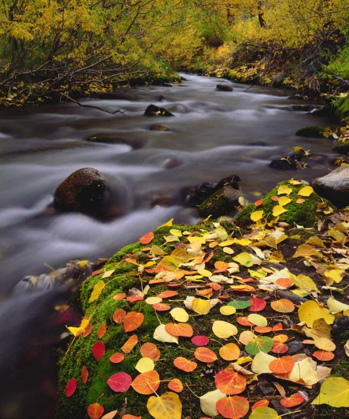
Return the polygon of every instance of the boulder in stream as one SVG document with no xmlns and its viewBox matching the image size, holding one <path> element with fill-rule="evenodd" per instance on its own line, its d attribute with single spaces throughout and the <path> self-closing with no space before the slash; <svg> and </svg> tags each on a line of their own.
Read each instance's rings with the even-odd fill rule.
<svg viewBox="0 0 349 419">
<path fill-rule="evenodd" d="M 144 115 L 147 116 L 158 116 L 167 117 L 174 116 L 173 114 L 166 109 L 161 107 L 156 106 L 152 104 L 150 105 L 149 105 L 145 111 Z"/>
<path fill-rule="evenodd" d="M 232 213 L 239 204 L 238 200 L 241 195 L 239 192 L 230 186 L 225 186 L 216 192 L 206 200 L 199 206 L 199 212 L 201 217 L 208 217 L 210 214 L 213 218 L 217 218 L 224 215 L 228 215 Z"/>
<path fill-rule="evenodd" d="M 322 138 L 324 137 L 323 134 L 326 128 L 327 127 L 314 125 L 315 126 L 310 126 L 302 128 L 296 131 L 295 135 L 297 136 L 308 137 L 318 138 Z"/>
<path fill-rule="evenodd" d="M 313 181 L 312 185 L 317 194 L 327 199 L 334 204 L 337 208 L 343 208 L 349 205 L 349 166 L 345 165 L 336 169 L 330 173 L 322 177 L 317 178 Z"/>
<path fill-rule="evenodd" d="M 54 203 L 57 208 L 62 211 L 75 211 L 94 215 L 100 212 L 106 202 L 107 193 L 107 185 L 104 176 L 97 170 L 93 168 L 83 168 L 74 172 L 59 185 L 56 190 L 54 196 Z"/>
<path fill-rule="evenodd" d="M 217 84 L 216 87 L 217 90 L 227 92 L 231 92 L 233 91 L 233 87 L 227 84 Z"/>
</svg>

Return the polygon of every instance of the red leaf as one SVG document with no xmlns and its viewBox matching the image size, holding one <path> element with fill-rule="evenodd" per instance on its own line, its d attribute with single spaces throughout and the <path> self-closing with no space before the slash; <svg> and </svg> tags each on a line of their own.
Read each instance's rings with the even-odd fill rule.
<svg viewBox="0 0 349 419">
<path fill-rule="evenodd" d="M 124 321 L 124 328 L 125 332 L 130 332 L 135 330 L 139 328 L 143 322 L 144 320 L 144 316 L 142 313 L 136 312 L 131 312 L 129 313 L 128 313 Z"/>
<path fill-rule="evenodd" d="M 88 370 L 86 366 L 83 366 L 81 372 L 81 378 L 83 383 L 84 383 L 85 385 L 88 380 Z"/>
<path fill-rule="evenodd" d="M 120 363 L 124 360 L 124 355 L 121 353 L 115 353 L 109 358 L 111 362 L 115 364 Z"/>
<path fill-rule="evenodd" d="M 77 380 L 75 378 L 71 378 L 67 384 L 65 389 L 66 395 L 67 397 L 71 397 L 74 393 L 77 387 Z"/>
<path fill-rule="evenodd" d="M 252 298 L 249 300 L 252 304 L 248 309 L 248 311 L 255 312 L 263 311 L 266 306 L 266 301 L 262 299 L 258 298 Z"/>
<path fill-rule="evenodd" d="M 276 203 L 279 199 L 280 198 L 276 196 L 272 196 L 274 197 L 271 197 L 271 200 L 275 201 Z"/>
<path fill-rule="evenodd" d="M 107 381 L 107 383 L 111 389 L 115 392 L 121 393 L 126 392 L 129 388 L 132 382 L 132 378 L 129 374 L 122 372 L 118 372 L 110 377 Z"/>
<path fill-rule="evenodd" d="M 280 402 L 281 405 L 287 408 L 296 406 L 304 402 L 304 398 L 298 393 L 296 393 L 290 396 L 291 397 L 281 399 Z"/>
<path fill-rule="evenodd" d="M 140 349 L 140 352 L 143 357 L 147 357 L 153 360 L 154 361 L 158 361 L 160 358 L 160 351 L 156 345 L 152 343 L 146 343 L 142 345 Z"/>
<path fill-rule="evenodd" d="M 125 321 L 126 313 L 123 309 L 119 309 L 115 311 L 113 315 L 113 320 L 118 324 L 120 324 L 124 322 Z"/>
<path fill-rule="evenodd" d="M 154 233 L 152 232 L 148 232 L 139 239 L 140 242 L 145 245 L 150 243 L 154 238 Z"/>
<path fill-rule="evenodd" d="M 106 325 L 104 322 L 99 328 L 97 332 L 98 336 L 100 339 L 105 335 L 107 328 L 106 329 Z"/>
<path fill-rule="evenodd" d="M 140 295 L 131 295 L 126 298 L 126 301 L 133 303 L 137 302 L 138 301 L 143 301 L 144 299 L 144 297 Z"/>
<path fill-rule="evenodd" d="M 104 356 L 105 352 L 105 346 L 102 342 L 98 341 L 93 345 L 92 352 L 96 360 L 99 360 Z"/>
<path fill-rule="evenodd" d="M 220 390 L 223 393 L 227 395 L 233 395 L 242 393 L 246 387 L 246 380 L 244 376 L 238 373 L 233 370 L 222 370 L 217 373 L 215 377 L 215 384 L 216 388 Z"/>
<path fill-rule="evenodd" d="M 191 339 L 191 341 L 192 343 L 197 346 L 205 346 L 209 344 L 210 340 L 205 336 L 196 336 Z"/>
<path fill-rule="evenodd" d="M 88 406 L 87 413 L 90 419 L 100 419 L 104 412 L 104 408 L 101 404 L 97 403 L 95 403 Z"/>
<path fill-rule="evenodd" d="M 238 396 L 231 396 L 233 397 L 228 397 L 220 399 L 216 402 L 216 408 L 219 413 L 225 418 L 232 419 L 239 419 L 245 416 L 249 409 L 249 404 L 248 400 L 244 397 Z"/>
<path fill-rule="evenodd" d="M 93 274 L 90 275 L 94 276 L 98 275 L 104 272 L 104 270 L 102 269 L 98 270 L 97 270 L 91 273 Z"/>
</svg>

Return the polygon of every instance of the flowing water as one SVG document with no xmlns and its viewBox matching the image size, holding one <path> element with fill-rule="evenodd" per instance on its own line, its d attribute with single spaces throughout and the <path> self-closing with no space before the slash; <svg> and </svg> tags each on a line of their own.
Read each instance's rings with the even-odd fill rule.
<svg viewBox="0 0 349 419">
<path fill-rule="evenodd" d="M 302 110 L 302 106 L 311 104 L 288 97 L 290 92 L 232 84 L 234 92 L 220 92 L 214 87 L 223 80 L 183 74 L 187 81 L 172 87 L 148 86 L 130 90 L 115 100 L 88 100 L 83 102 L 109 110 L 121 109 L 127 113 L 112 115 L 100 111 L 68 104 L 0 110 L 0 294 L 2 301 L 0 308 L 0 370 L 7 378 L 0 400 L 0 418 L 49 418 L 56 390 L 52 377 L 56 373 L 51 354 L 51 345 L 57 341 L 63 325 L 54 325 L 53 305 L 66 301 L 68 291 L 56 290 L 19 295 L 12 290 L 24 275 L 49 272 L 47 265 L 58 268 L 71 259 L 86 259 L 95 260 L 99 257 L 109 257 L 122 247 L 171 218 L 177 223 L 195 223 L 198 218 L 197 211 L 182 207 L 187 190 L 206 181 L 218 181 L 225 176 L 236 174 L 242 179 L 241 186 L 246 198 L 255 199 L 256 192 L 266 193 L 279 181 L 293 177 L 310 180 L 327 172 L 332 155 L 332 140 L 298 138 L 294 134 L 297 129 L 310 125 L 325 125 L 330 122 Z M 107 220 L 99 220 L 77 213 L 58 213 L 46 210 L 52 202 L 55 189 L 69 174 L 83 167 L 93 167 L 104 173 L 110 186 L 110 208 Z M 314 151 L 315 156 L 307 170 L 286 172 L 273 171 L 267 165 L 271 160 L 289 155 L 295 145 Z M 153 118 L 142 115 L 150 103 L 170 109 L 175 117 Z M 119 138 L 118 144 L 96 143 L 86 140 L 96 134 L 113 134 Z M 148 130 L 154 124 L 163 124 L 170 129 L 162 132 Z M 155 206 L 151 203 L 165 195 L 167 206 Z"/>
</svg>

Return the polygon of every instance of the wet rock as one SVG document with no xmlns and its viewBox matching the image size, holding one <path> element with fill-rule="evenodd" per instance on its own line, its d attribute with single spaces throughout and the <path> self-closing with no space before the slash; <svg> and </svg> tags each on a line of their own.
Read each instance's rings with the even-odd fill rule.
<svg viewBox="0 0 349 419">
<path fill-rule="evenodd" d="M 232 175 L 222 179 L 217 183 L 208 182 L 204 182 L 203 184 L 196 188 L 192 189 L 189 193 L 186 198 L 186 206 L 193 207 L 198 206 L 201 204 L 212 195 L 217 191 L 225 186 L 230 186 L 236 190 L 240 189 L 238 183 L 242 180 L 236 175 Z"/>
<path fill-rule="evenodd" d="M 347 165 L 341 167 L 322 177 L 317 178 L 313 181 L 312 185 L 317 194 L 327 199 L 339 208 L 343 208 L 349 205 L 349 166 Z"/>
<path fill-rule="evenodd" d="M 187 81 L 187 79 L 181 76 L 181 81 Z"/>
<path fill-rule="evenodd" d="M 150 128 L 151 131 L 168 131 L 170 130 L 166 127 L 162 125 L 156 124 L 154 126 L 153 124 Z"/>
<path fill-rule="evenodd" d="M 318 138 L 323 138 L 323 132 L 325 131 L 326 127 L 322 126 L 318 126 L 316 125 L 314 126 L 310 126 L 299 129 L 295 134 L 297 136 L 309 137 Z"/>
<path fill-rule="evenodd" d="M 281 86 L 283 82 L 286 77 L 286 73 L 282 72 L 280 72 L 276 74 L 272 77 L 272 85 L 273 87 L 277 87 Z"/>
<path fill-rule="evenodd" d="M 162 163 L 162 167 L 165 169 L 172 169 L 177 167 L 181 164 L 180 160 L 174 157 L 170 157 L 172 158 L 168 158 Z"/>
<path fill-rule="evenodd" d="M 93 168 L 84 168 L 76 171 L 63 181 L 57 188 L 54 195 L 54 203 L 57 208 L 62 211 L 76 211 L 89 214 L 96 214 L 100 212 L 107 200 L 107 186 L 106 181 L 102 174 L 97 170 Z"/>
<path fill-rule="evenodd" d="M 265 396 L 273 394 L 275 391 L 274 387 L 267 381 L 265 380 L 261 380 L 257 385 L 259 388 L 262 394 Z"/>
<path fill-rule="evenodd" d="M 232 86 L 225 84 L 218 84 L 217 86 L 216 84 L 216 89 L 220 91 L 228 92 L 232 92 L 233 90 Z"/>
<path fill-rule="evenodd" d="M 174 105 L 169 108 L 170 111 L 172 112 L 183 113 L 181 114 L 187 113 L 188 110 L 184 105 L 180 104 L 176 104 L 178 105 Z"/>
<path fill-rule="evenodd" d="M 349 330 L 349 317 L 347 316 L 343 316 L 335 318 L 334 322 L 332 326 L 331 333 L 332 337 L 336 339 L 340 338 L 341 335 L 348 332 Z"/>
<path fill-rule="evenodd" d="M 165 100 L 165 97 L 162 95 L 161 94 L 158 98 L 158 102 L 159 101 L 161 102 Z"/>
<path fill-rule="evenodd" d="M 147 116 L 158 116 L 167 117 L 174 116 L 173 114 L 166 109 L 161 107 L 156 106 L 152 104 L 150 105 L 149 105 L 145 111 L 144 115 Z"/>
<path fill-rule="evenodd" d="M 269 165 L 271 168 L 279 170 L 290 170 L 303 169 L 302 165 L 300 161 L 306 154 L 306 152 L 302 149 L 300 149 L 300 150 L 294 153 L 293 153 L 285 158 L 273 160 Z"/>
<path fill-rule="evenodd" d="M 310 112 L 312 115 L 322 117 L 333 118 L 336 116 L 334 110 L 331 108 L 326 106 L 322 106 L 322 107 L 314 109 Z"/>
<path fill-rule="evenodd" d="M 287 355 L 291 356 L 302 351 L 303 351 L 304 346 L 303 345 L 300 341 L 295 340 L 288 343 L 287 344 L 288 348 Z"/>
<path fill-rule="evenodd" d="M 142 148 L 140 147 L 144 146 L 145 141 L 141 139 L 137 138 L 131 139 L 124 138 L 115 133 L 99 133 L 87 138 L 86 141 L 97 143 L 114 144 L 123 144 L 128 145 L 135 149 Z"/>
<path fill-rule="evenodd" d="M 349 153 L 349 145 L 343 145 L 341 146 L 336 147 L 332 150 L 336 151 L 336 153 L 343 155 L 348 155 Z"/>
<path fill-rule="evenodd" d="M 208 217 L 210 214 L 213 218 L 217 218 L 224 215 L 228 215 L 232 213 L 239 204 L 238 200 L 241 195 L 238 191 L 234 189 L 230 186 L 225 186 L 216 192 L 206 200 L 199 206 L 199 212 L 201 217 Z"/>
<path fill-rule="evenodd" d="M 279 415 L 287 414 L 291 412 L 288 408 L 282 406 L 278 400 L 271 400 L 272 407 L 277 411 Z"/>
</svg>

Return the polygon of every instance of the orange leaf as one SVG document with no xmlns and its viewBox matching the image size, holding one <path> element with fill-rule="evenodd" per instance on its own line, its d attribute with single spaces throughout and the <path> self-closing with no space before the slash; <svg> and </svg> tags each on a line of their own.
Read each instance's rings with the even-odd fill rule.
<svg viewBox="0 0 349 419">
<path fill-rule="evenodd" d="M 217 356 L 216 355 L 211 349 L 202 347 L 200 347 L 196 349 L 194 355 L 196 359 L 202 362 L 207 363 L 213 363 L 217 360 Z"/>
<path fill-rule="evenodd" d="M 235 344 L 233 343 L 229 343 L 223 346 L 219 349 L 219 353 L 222 358 L 227 361 L 232 361 L 238 359 L 240 356 L 240 350 L 238 346 Z"/>
<path fill-rule="evenodd" d="M 88 406 L 87 413 L 90 419 L 100 419 L 104 412 L 104 408 L 101 404 L 97 403 L 95 403 Z"/>
<path fill-rule="evenodd" d="M 138 338 L 137 335 L 133 335 L 127 340 L 121 348 L 121 350 L 125 353 L 130 353 L 134 347 L 138 342 Z"/>
<path fill-rule="evenodd" d="M 239 419 L 245 416 L 249 409 L 249 404 L 248 400 L 244 397 L 238 396 L 234 396 L 232 397 L 228 397 L 220 399 L 216 402 L 216 408 L 219 413 L 225 418 L 234 419 Z"/>
<path fill-rule="evenodd" d="M 135 391 L 139 393 L 139 394 L 148 395 L 152 394 L 159 388 L 160 384 L 160 378 L 158 372 L 154 370 L 152 370 L 138 375 L 133 381 L 131 385 Z"/>
<path fill-rule="evenodd" d="M 275 283 L 276 284 L 287 289 L 291 287 L 293 285 L 292 281 L 288 278 L 280 278 L 276 280 Z"/>
<path fill-rule="evenodd" d="M 173 297 L 178 295 L 178 292 L 174 291 L 165 291 L 157 295 L 157 297 L 162 298 L 164 299 Z"/>
<path fill-rule="evenodd" d="M 140 349 L 140 352 L 143 357 L 147 357 L 153 360 L 154 361 L 158 361 L 160 358 L 160 351 L 156 345 L 152 343 L 146 343 L 142 345 Z"/>
<path fill-rule="evenodd" d="M 144 320 L 144 316 L 142 313 L 136 312 L 131 312 L 126 315 L 124 322 L 124 328 L 125 332 L 130 332 L 135 330 L 139 328 L 142 324 Z"/>
<path fill-rule="evenodd" d="M 273 330 L 274 332 L 277 331 L 283 330 L 283 326 L 282 323 L 277 323 L 277 324 L 273 326 Z"/>
<path fill-rule="evenodd" d="M 298 393 L 296 393 L 290 396 L 291 397 L 281 399 L 280 402 L 281 405 L 287 408 L 296 406 L 304 402 L 304 398 Z"/>
<path fill-rule="evenodd" d="M 280 374 L 286 374 L 292 370 L 295 364 L 295 359 L 291 356 L 283 356 L 285 357 L 278 358 L 270 362 L 269 367 L 269 368 L 273 373 Z"/>
<path fill-rule="evenodd" d="M 169 382 L 168 387 L 169 389 L 178 393 L 182 392 L 183 388 L 183 386 L 182 382 L 178 379 L 173 379 Z"/>
<path fill-rule="evenodd" d="M 257 200 L 254 204 L 256 207 L 261 206 L 263 203 L 263 199 L 259 199 L 261 200 Z"/>
<path fill-rule="evenodd" d="M 253 326 L 253 323 L 249 322 L 247 318 L 247 316 L 243 317 L 237 317 L 237 319 L 236 319 L 239 324 L 243 326 L 247 326 L 249 327 Z"/>
<path fill-rule="evenodd" d="M 121 353 L 115 353 L 109 358 L 111 362 L 115 364 L 120 363 L 124 360 L 124 355 Z M 129 341 L 131 339 L 130 337 Z"/>
<path fill-rule="evenodd" d="M 126 316 L 126 312 L 122 309 L 118 309 L 120 310 L 116 310 L 113 315 L 113 320 L 118 324 L 120 324 L 124 322 Z"/>
<path fill-rule="evenodd" d="M 218 271 L 223 272 L 227 270 L 229 266 L 227 262 L 220 261 L 216 261 L 214 265 L 214 266 Z"/>
<path fill-rule="evenodd" d="M 258 298 L 252 298 L 249 300 L 252 304 L 248 309 L 248 311 L 255 312 L 263 311 L 266 306 L 266 301 L 262 299 Z"/>
<path fill-rule="evenodd" d="M 191 326 L 189 324 L 185 323 L 178 323 L 180 324 L 173 323 L 169 323 L 165 325 L 165 330 L 171 335 L 177 337 L 192 337 L 193 335 L 193 330 Z"/>
<path fill-rule="evenodd" d="M 314 351 L 313 356 L 316 358 L 321 361 L 329 361 L 333 359 L 334 358 L 334 354 L 331 352 L 323 350 L 319 350 L 315 352 Z"/>
<path fill-rule="evenodd" d="M 272 330 L 272 328 L 267 326 L 256 326 L 254 330 L 257 332 L 262 334 L 271 332 Z"/>
<path fill-rule="evenodd" d="M 126 301 L 129 302 L 134 303 L 138 301 L 143 301 L 144 299 L 145 298 L 141 295 L 131 295 L 126 298 Z"/>
<path fill-rule="evenodd" d="M 296 202 L 298 204 L 302 204 L 307 201 L 304 199 L 297 199 Z"/>
<path fill-rule="evenodd" d="M 269 405 L 269 401 L 265 399 L 261 400 L 260 400 L 254 404 L 251 408 L 252 411 L 256 410 L 259 407 L 267 407 Z"/>
<path fill-rule="evenodd" d="M 125 298 L 126 296 L 126 294 L 124 293 L 118 293 L 120 294 L 116 294 L 113 298 L 115 300 L 121 300 Z"/>
<path fill-rule="evenodd" d="M 154 238 L 154 233 L 152 232 L 148 232 L 139 239 L 140 242 L 145 245 L 150 243 Z"/>
<path fill-rule="evenodd" d="M 195 370 L 197 366 L 197 363 L 194 362 L 182 357 L 177 357 L 173 362 L 176 367 L 181 370 L 187 372 L 191 372 Z"/>
<path fill-rule="evenodd" d="M 92 325 L 89 323 L 86 328 L 83 334 L 83 336 L 84 338 L 88 336 L 92 331 Z"/>
<path fill-rule="evenodd" d="M 106 325 L 104 322 L 99 328 L 97 332 L 98 336 L 100 339 L 105 335 L 107 328 L 106 329 Z"/>
<path fill-rule="evenodd" d="M 171 309 L 172 308 L 168 305 L 163 303 L 156 303 L 158 304 L 153 304 L 152 307 L 157 311 L 167 311 Z"/>
<path fill-rule="evenodd" d="M 88 380 L 88 370 L 86 366 L 83 366 L 81 372 L 81 377 L 83 384 L 86 384 Z"/>
<path fill-rule="evenodd" d="M 142 417 L 140 416 L 136 416 L 129 414 L 125 414 L 127 415 L 123 415 L 122 418 L 125 419 L 142 419 Z"/>
<path fill-rule="evenodd" d="M 280 198 L 276 196 L 272 196 L 274 197 L 271 197 L 271 200 L 275 201 L 276 203 L 279 199 Z"/>
<path fill-rule="evenodd" d="M 294 311 L 295 310 L 295 306 L 294 305 L 290 300 L 286 299 L 282 299 L 275 301 L 271 302 L 271 308 L 275 311 L 282 313 L 290 313 Z"/>
<path fill-rule="evenodd" d="M 242 393 L 246 387 L 246 380 L 244 376 L 238 373 L 233 370 L 222 370 L 216 374 L 215 379 L 215 384 L 216 388 L 220 390 L 223 393 L 227 395 L 233 395 Z"/>
<path fill-rule="evenodd" d="M 207 285 L 211 288 L 216 291 L 221 289 L 223 287 L 219 284 L 215 283 L 210 283 Z"/>
</svg>

